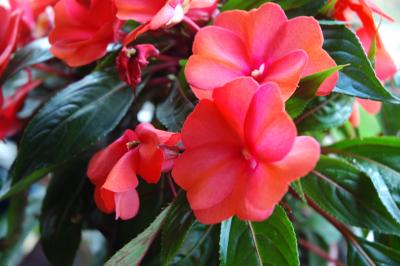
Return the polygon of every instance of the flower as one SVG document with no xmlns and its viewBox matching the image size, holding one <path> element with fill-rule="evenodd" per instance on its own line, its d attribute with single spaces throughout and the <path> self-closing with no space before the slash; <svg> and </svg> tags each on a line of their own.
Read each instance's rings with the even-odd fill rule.
<svg viewBox="0 0 400 266">
<path fill-rule="evenodd" d="M 55 6 L 55 27 L 49 36 L 49 40 L 52 46 L 51 50 L 54 55 L 64 61 L 70 66 L 74 67 L 88 64 L 102 57 L 106 54 L 106 50 L 109 43 L 113 42 L 115 38 L 115 29 L 118 25 L 115 15 L 116 11 L 112 0 L 61 0 Z"/>
<path fill-rule="evenodd" d="M 180 140 L 180 135 L 155 129 L 152 125 L 144 123 L 137 126 L 135 130 L 128 130 L 118 139 L 104 149 L 96 153 L 92 158 L 89 163 L 87 174 L 90 179 L 95 186 L 95 192 L 94 196 L 96 204 L 100 210 L 106 213 L 116 212 L 116 218 L 120 218 L 125 220 L 133 217 L 137 214 L 139 207 L 139 198 L 136 189 L 138 182 L 136 174 L 138 174 L 149 183 L 157 183 L 160 178 L 161 172 L 171 169 L 171 161 L 174 161 L 178 153 L 175 147 Z"/>
<path fill-rule="evenodd" d="M 153 45 L 149 44 L 143 44 L 132 47 L 123 47 L 116 60 L 117 64 L 117 68 L 119 72 L 121 80 L 125 81 L 129 85 L 134 89 L 141 81 L 141 69 L 147 66 L 149 62 L 147 59 L 151 57 L 158 56 L 159 52 Z"/>
<path fill-rule="evenodd" d="M 374 17 L 373 18 L 374 13 L 390 21 L 393 21 L 393 19 L 380 10 L 372 1 L 366 0 L 338 0 L 335 5 L 334 10 L 334 15 L 335 19 L 348 22 L 353 21 L 353 15 L 356 14 L 361 21 L 362 25 L 356 32 L 361 41 L 366 53 L 369 53 L 371 48 L 371 44 L 375 44 L 375 69 L 378 77 L 382 82 L 392 78 L 397 71 L 396 65 L 391 57 L 386 50 L 378 32 L 378 28 L 375 26 Z"/>
<path fill-rule="evenodd" d="M 199 9 L 204 9 L 208 11 L 209 8 L 215 6 L 217 0 L 154 0 L 150 1 L 146 0 L 114 0 L 117 8 L 117 17 L 122 20 L 134 20 L 142 24 L 142 26 L 138 27 L 128 35 L 124 41 L 125 45 L 133 41 L 138 35 L 150 30 L 156 30 L 163 27 L 169 27 L 181 22 L 184 18 L 186 13 L 190 11 L 190 9 L 196 9 L 196 15 L 198 15 Z"/>
<path fill-rule="evenodd" d="M 267 83 L 260 85 L 251 78 L 245 77 L 233 81 L 213 91 L 212 100 L 202 99 L 189 116 L 184 124 L 182 131 L 182 140 L 186 150 L 175 163 L 172 173 L 175 182 L 186 191 L 189 203 L 199 221 L 206 224 L 218 223 L 234 215 L 244 220 L 250 220 L 259 221 L 267 218 L 273 211 L 274 207 L 281 199 L 287 191 L 289 183 L 305 175 L 313 169 L 319 158 L 320 150 L 319 145 L 312 137 L 297 137 L 296 127 L 286 112 L 277 85 L 273 83 Z"/>
<path fill-rule="evenodd" d="M 283 10 L 279 5 L 272 3 L 266 3 L 259 8 L 248 12 L 239 10 L 223 12 L 217 17 L 214 26 L 202 28 L 195 37 L 193 48 L 193 54 L 189 59 L 185 70 L 185 74 L 188 81 L 198 98 L 211 98 L 212 90 L 219 87 L 232 80 L 239 77 L 248 76 L 262 84 L 272 81 L 278 84 L 284 100 L 288 99 L 293 93 L 302 77 L 336 66 L 332 58 L 322 49 L 323 37 L 321 29 L 317 21 L 311 17 L 298 17 L 288 20 Z M 337 73 L 326 80 L 319 89 L 318 95 L 326 95 L 332 91 L 338 77 Z"/>
<path fill-rule="evenodd" d="M 361 108 L 361 107 L 366 110 L 366 112 L 372 115 L 378 114 L 379 113 L 381 109 L 382 103 L 378 101 L 368 100 L 367 99 L 355 98 L 355 99 L 352 112 L 349 118 L 349 122 L 355 127 L 359 127 L 360 121 L 360 112 L 359 108 Z"/>
<path fill-rule="evenodd" d="M 20 131 L 26 123 L 26 119 L 21 119 L 18 117 L 18 113 L 23 105 L 30 91 L 34 89 L 41 84 L 40 80 L 29 81 L 17 90 L 15 94 L 5 98 L 4 98 L 1 88 L 0 91 L 0 140 L 14 135 Z"/>
<path fill-rule="evenodd" d="M 0 77 L 5 69 L 7 65 L 11 55 L 15 48 L 18 35 L 19 24 L 21 15 L 21 11 L 17 10 L 12 12 L 10 5 L 4 5 L 0 2 L 0 25 L 2 25 L 0 29 Z M 7 4 L 7 2 L 3 3 Z"/>
</svg>

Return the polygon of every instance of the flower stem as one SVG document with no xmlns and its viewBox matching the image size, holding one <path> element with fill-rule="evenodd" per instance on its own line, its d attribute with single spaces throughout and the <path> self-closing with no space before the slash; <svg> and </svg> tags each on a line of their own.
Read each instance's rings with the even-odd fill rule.
<svg viewBox="0 0 400 266">
<path fill-rule="evenodd" d="M 183 23 L 184 21 L 189 27 L 190 28 L 196 33 L 202 28 L 195 22 L 191 19 L 189 17 L 185 16 L 183 19 Z"/>
</svg>

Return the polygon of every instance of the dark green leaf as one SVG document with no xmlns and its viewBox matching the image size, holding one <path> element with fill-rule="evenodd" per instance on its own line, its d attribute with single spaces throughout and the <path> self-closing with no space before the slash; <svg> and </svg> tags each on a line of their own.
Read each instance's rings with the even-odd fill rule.
<svg viewBox="0 0 400 266">
<path fill-rule="evenodd" d="M 302 79 L 300 83 L 298 88 L 293 95 L 286 103 L 286 110 L 292 118 L 295 118 L 302 113 L 311 100 L 313 98 L 314 98 L 317 91 L 320 86 L 328 77 L 344 68 L 346 66 L 337 66 L 332 68 L 310 75 Z"/>
<path fill-rule="evenodd" d="M 114 254 L 110 260 L 106 262 L 105 266 L 128 265 L 138 265 L 143 258 L 163 224 L 164 224 L 169 211 L 171 207 L 170 205 L 161 212 L 148 228 L 127 244 L 115 254 Z"/>
<path fill-rule="evenodd" d="M 99 139 L 114 129 L 126 113 L 132 103 L 133 95 L 131 89 L 120 82 L 115 74 L 109 74 L 96 72 L 90 75 L 82 80 L 71 85 L 52 98 L 32 120 L 25 130 L 21 141 L 19 153 L 13 168 L 13 181 L 14 185 L 1 199 L 8 197 L 24 189 L 57 166 L 73 158 L 90 147 Z"/>
<path fill-rule="evenodd" d="M 292 225 L 283 208 L 277 205 L 274 212 L 268 219 L 263 222 L 243 222 L 236 218 L 231 219 L 222 223 L 221 227 L 220 244 L 220 261 L 222 266 L 235 265 L 299 265 L 299 262 L 296 236 Z"/>
<path fill-rule="evenodd" d="M 359 140 L 349 140 L 341 142 L 327 148 L 327 152 L 335 153 L 346 159 L 367 175 L 370 179 L 375 187 L 380 199 L 388 211 L 397 222 L 400 223 L 400 138 L 390 137 L 382 137 L 380 138 L 367 138 Z"/>
<path fill-rule="evenodd" d="M 85 204 L 91 200 L 87 197 L 92 197 L 91 188 L 91 184 L 86 176 L 86 162 L 82 164 L 68 164 L 68 167 L 63 167 L 54 173 L 47 191 L 43 204 L 40 220 L 41 242 L 44 252 L 49 261 L 54 265 L 72 265 L 81 239 L 81 233 Z"/>
<path fill-rule="evenodd" d="M 306 109 L 303 114 L 296 119 L 296 123 L 300 131 L 319 130 L 323 130 L 334 127 L 339 126 L 345 123 L 348 119 L 351 114 L 354 100 L 354 98 L 349 96 L 333 93 L 326 97 L 318 97 L 311 101 Z"/>
<path fill-rule="evenodd" d="M 386 136 L 387 135 L 391 135 L 400 136 L 400 118 L 399 120 L 400 112 L 400 105 L 383 103 L 381 111 L 379 117 L 383 130 Z"/>
<path fill-rule="evenodd" d="M 186 199 L 186 194 L 181 192 L 176 199 L 172 205 L 167 217 L 166 221 L 163 227 L 162 234 L 162 248 L 161 250 L 163 265 L 168 265 L 170 261 L 176 254 L 183 243 L 187 235 L 190 228 L 194 224 L 195 220 L 194 216 Z"/>
<path fill-rule="evenodd" d="M 324 48 L 332 57 L 338 65 L 351 64 L 340 72 L 339 80 L 334 91 L 341 93 L 362 98 L 370 99 L 395 103 L 400 103 L 399 99 L 391 94 L 382 84 L 377 78 L 370 62 L 361 45 L 359 40 L 352 31 L 343 25 L 322 25 L 325 40 L 324 44 Z"/>
<path fill-rule="evenodd" d="M 348 243 L 347 265 L 352 266 L 379 266 L 400 265 L 400 254 L 399 250 L 396 250 L 376 242 L 370 242 L 360 238 L 356 238 L 357 242 L 357 246 L 352 243 Z"/>
<path fill-rule="evenodd" d="M 7 67 L 0 80 L 0 84 L 4 83 L 6 79 L 20 70 L 31 65 L 40 63 L 48 60 L 54 57 L 53 56 L 50 51 L 50 45 L 47 38 L 43 38 L 34 41 L 22 48 L 18 50 L 8 64 Z"/>
<path fill-rule="evenodd" d="M 315 170 L 301 181 L 306 194 L 321 208 L 344 223 L 372 230 L 389 234 L 400 234 L 400 225 L 390 214 L 382 203 L 371 181 L 365 173 L 343 160 L 322 156 Z"/>
</svg>

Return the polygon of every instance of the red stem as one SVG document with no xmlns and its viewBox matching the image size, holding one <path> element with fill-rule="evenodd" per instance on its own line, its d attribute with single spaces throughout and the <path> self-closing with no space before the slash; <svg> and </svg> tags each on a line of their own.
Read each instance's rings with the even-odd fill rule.
<svg viewBox="0 0 400 266">
<path fill-rule="evenodd" d="M 335 263 L 336 266 L 342 266 L 343 264 L 339 261 L 335 259 L 330 257 L 325 251 L 311 243 L 303 239 L 299 239 L 299 241 L 298 241 L 300 245 L 301 246 L 309 250 L 320 257 L 326 260 L 327 261 Z"/>
<path fill-rule="evenodd" d="M 190 29 L 191 28 L 193 32 L 197 33 L 201 28 L 200 26 L 191 19 L 189 17 L 185 16 L 183 19 L 183 23 L 184 21 Z"/>
</svg>

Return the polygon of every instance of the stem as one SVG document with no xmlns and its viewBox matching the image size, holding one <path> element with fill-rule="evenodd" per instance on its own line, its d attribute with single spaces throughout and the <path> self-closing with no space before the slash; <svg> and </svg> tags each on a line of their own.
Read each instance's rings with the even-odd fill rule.
<svg viewBox="0 0 400 266">
<path fill-rule="evenodd" d="M 336 259 L 332 258 L 323 250 L 317 246 L 314 245 L 314 244 L 307 241 L 303 239 L 299 239 L 299 244 L 306 249 L 310 250 L 312 252 L 327 261 L 335 263 L 336 266 L 342 266 L 343 264 L 339 261 Z"/>
<path fill-rule="evenodd" d="M 344 237 L 355 246 L 355 247 L 362 255 L 367 261 L 369 265 L 374 266 L 376 265 L 365 252 L 352 232 L 343 224 L 337 220 L 332 216 L 328 214 L 324 211 L 314 202 L 307 196 L 306 197 L 308 205 L 312 208 L 322 216 L 334 226 L 337 230 L 341 232 Z M 290 187 L 289 188 L 289 192 L 296 198 L 301 200 L 300 196 L 299 196 L 295 190 Z"/>
<path fill-rule="evenodd" d="M 172 179 L 170 173 L 168 176 L 168 182 L 171 189 L 171 191 L 173 195 L 174 199 L 175 198 L 177 197 L 177 193 L 175 188 L 174 183 Z"/>
<path fill-rule="evenodd" d="M 191 28 L 193 32 L 197 33 L 201 28 L 200 26 L 191 19 L 189 17 L 185 16 L 183 19 L 183 23 L 184 21 L 189 27 L 190 28 Z"/>
</svg>

